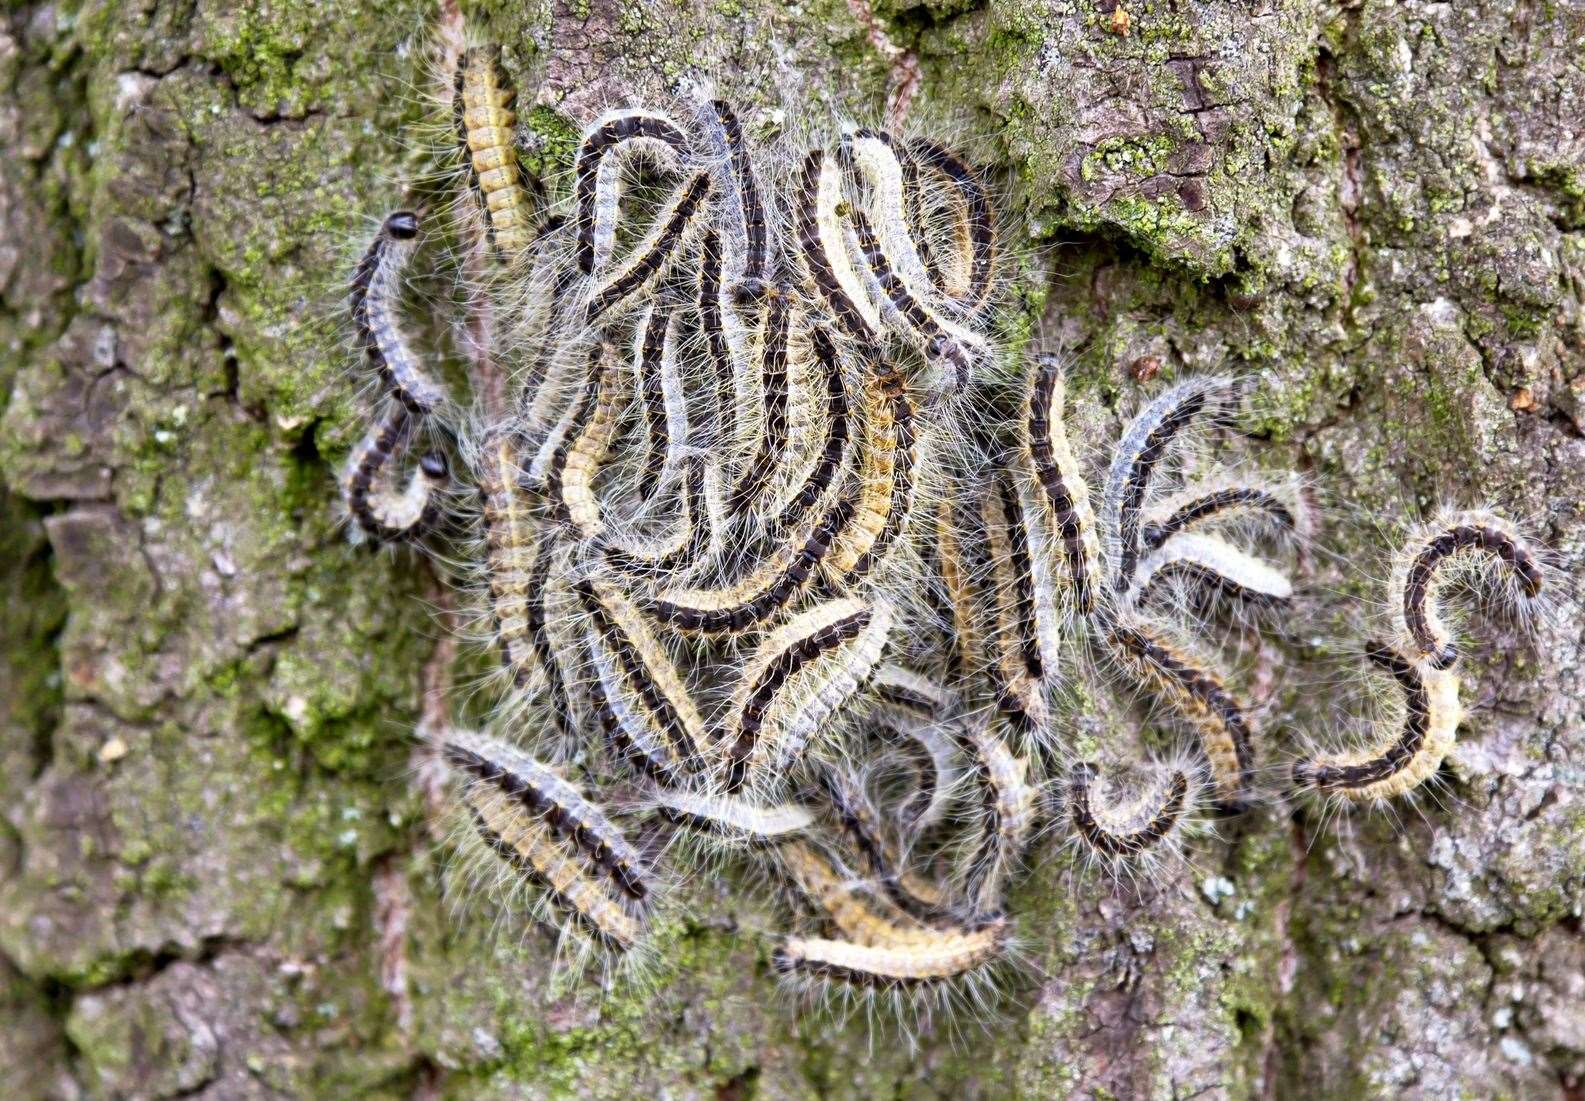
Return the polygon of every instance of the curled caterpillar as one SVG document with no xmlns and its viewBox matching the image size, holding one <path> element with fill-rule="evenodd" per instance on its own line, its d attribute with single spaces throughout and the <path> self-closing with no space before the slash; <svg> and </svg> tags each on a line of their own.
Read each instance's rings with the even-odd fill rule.
<svg viewBox="0 0 1585 1101">
<path fill-rule="evenodd" d="M 1402 718 L 1395 727 L 1385 723 L 1374 744 L 1356 752 L 1323 755 L 1296 763 L 1291 771 L 1295 787 L 1335 795 L 1354 802 L 1388 799 L 1414 790 L 1432 776 L 1453 746 L 1462 717 L 1458 676 L 1428 662 L 1411 660 L 1385 643 L 1376 642 L 1366 651 L 1367 660 L 1390 676 L 1403 696 Z"/>
<path fill-rule="evenodd" d="M 1132 858 L 1141 856 L 1162 843 L 1180 823 L 1190 806 L 1192 780 L 1183 769 L 1171 769 L 1154 788 L 1142 790 L 1130 802 L 1107 804 L 1100 795 L 1100 770 L 1091 763 L 1081 762 L 1071 769 L 1066 786 L 1068 812 L 1078 838 L 1101 858 Z"/>
<path fill-rule="evenodd" d="M 404 489 L 391 488 L 389 469 L 410 431 L 413 417 L 403 405 L 393 402 L 385 415 L 354 448 L 343 483 L 343 493 L 348 510 L 362 532 L 375 541 L 390 542 L 414 539 L 433 527 L 441 516 L 440 494 L 449 479 L 449 465 L 442 451 L 429 451 L 421 456 Z"/>
<path fill-rule="evenodd" d="M 1537 553 L 1510 524 L 1490 512 L 1474 511 L 1447 515 L 1431 525 L 1398 553 L 1389 589 L 1389 599 L 1402 638 L 1418 660 L 1428 661 L 1435 669 L 1451 669 L 1459 657 L 1459 647 L 1446 617 L 1447 590 L 1451 581 L 1481 578 L 1481 566 L 1488 565 L 1507 586 L 1506 596 L 1515 604 L 1534 600 L 1542 594 L 1544 577 Z"/>
</svg>

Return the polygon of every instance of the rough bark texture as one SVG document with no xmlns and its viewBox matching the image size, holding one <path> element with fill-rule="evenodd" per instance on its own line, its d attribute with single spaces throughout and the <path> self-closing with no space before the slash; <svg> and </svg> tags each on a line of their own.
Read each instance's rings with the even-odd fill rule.
<svg viewBox="0 0 1585 1101">
<path fill-rule="evenodd" d="M 1017 897 L 1031 981 L 1006 1017 L 962 1040 L 868 1046 L 864 1028 L 797 1020 L 766 974 L 765 917 L 698 883 L 698 918 L 669 941 L 678 966 L 657 998 L 554 992 L 545 983 L 546 944 L 492 942 L 485 915 L 452 918 L 438 894 L 445 870 L 408 764 L 435 632 L 425 566 L 350 548 L 337 526 L 333 469 L 359 431 L 335 314 L 353 243 L 402 192 L 428 6 L 420 0 L 107 0 L 13 6 L 0 19 L 0 384 L 4 390 L 0 565 L 0 1075 L 15 1097 L 988 1097 L 1585 1098 L 1585 660 L 1572 588 L 1536 649 L 1486 633 L 1446 805 L 1330 826 L 1287 809 L 1257 811 L 1144 896 L 1114 893 L 1050 860 Z M 1112 0 L 940 0 L 866 8 L 863 0 L 724 0 L 709 6 L 610 0 L 546 7 L 504 0 L 479 11 L 523 85 L 523 143 L 535 165 L 561 164 L 574 131 L 602 104 L 700 66 L 749 109 L 812 103 L 873 116 L 887 98 L 916 118 L 950 114 L 1014 180 L 1029 317 L 1073 353 L 1081 402 L 1099 439 L 1147 374 L 1231 366 L 1261 377 L 1259 462 L 1307 468 L 1351 522 L 1328 533 L 1340 562 L 1362 567 L 1381 543 L 1372 518 L 1445 499 L 1498 501 L 1528 516 L 1571 568 L 1585 543 L 1585 4 L 1578 0 L 1126 0 L 1132 34 L 1117 35 Z M 1321 718 L 1277 666 L 1267 748 Z M 1361 587 L 1322 561 L 1311 583 Z"/>
</svg>

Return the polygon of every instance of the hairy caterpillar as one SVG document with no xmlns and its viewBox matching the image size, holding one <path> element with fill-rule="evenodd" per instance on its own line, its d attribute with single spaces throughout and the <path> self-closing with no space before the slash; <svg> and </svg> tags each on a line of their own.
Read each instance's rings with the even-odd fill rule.
<svg viewBox="0 0 1585 1101">
<path fill-rule="evenodd" d="M 879 655 L 891 618 L 886 608 L 843 597 L 815 606 L 769 634 L 748 661 L 732 706 L 733 724 L 723 740 L 722 756 L 727 790 L 736 791 L 753 775 L 763 775 L 768 769 L 780 772 L 799 755 L 820 724 L 856 690 Z"/>
<path fill-rule="evenodd" d="M 1286 576 L 1266 562 L 1237 548 L 1217 537 L 1191 532 L 1184 532 L 1172 536 L 1144 558 L 1137 568 L 1131 590 L 1141 601 L 1169 578 L 1182 578 L 1238 600 L 1278 605 L 1290 600 L 1293 594 L 1292 584 Z"/>
<path fill-rule="evenodd" d="M 1181 769 L 1170 769 L 1154 788 L 1141 790 L 1130 802 L 1108 805 L 1103 802 L 1097 789 L 1101 782 L 1098 767 L 1086 761 L 1073 766 L 1066 784 L 1068 813 L 1079 839 L 1099 857 L 1107 859 L 1140 857 L 1163 842 L 1177 827 L 1190 807 L 1192 783 L 1188 773 Z"/>
<path fill-rule="evenodd" d="M 1460 650 L 1445 617 L 1445 593 L 1450 581 L 1480 577 L 1480 565 L 1488 563 L 1507 584 L 1509 600 L 1532 601 L 1543 592 L 1543 574 L 1536 553 L 1511 525 L 1490 512 L 1472 511 L 1445 515 L 1425 529 L 1398 553 L 1389 587 L 1389 601 L 1405 644 L 1411 645 L 1416 659 L 1429 662 L 1434 669 L 1449 669 L 1456 663 Z"/>
<path fill-rule="evenodd" d="M 462 796 L 480 839 L 515 871 L 546 889 L 554 900 L 574 914 L 590 935 L 612 950 L 624 952 L 634 948 L 644 933 L 639 917 L 613 897 L 577 860 L 542 821 L 519 802 L 487 784 L 471 785 Z"/>
<path fill-rule="evenodd" d="M 418 415 L 432 413 L 444 402 L 443 391 L 421 368 L 418 357 L 401 328 L 396 315 L 402 275 L 415 248 L 419 225 L 418 215 L 401 210 L 388 216 L 354 272 L 350 297 L 351 312 L 359 344 L 386 389 L 411 413 Z"/>
<path fill-rule="evenodd" d="M 994 317 L 999 240 L 990 178 L 942 143 L 832 124 L 809 146 L 788 147 L 801 121 L 761 144 L 702 82 L 683 89 L 675 112 L 625 106 L 584 128 L 571 168 L 570 195 L 556 196 L 535 232 L 511 140 L 514 105 L 494 51 L 456 51 L 447 67 L 469 176 L 451 175 L 504 268 L 481 274 L 478 250 L 419 249 L 416 216 L 392 215 L 353 276 L 358 336 L 388 393 L 342 487 L 355 520 L 386 538 L 439 527 L 432 549 L 460 583 L 477 585 L 488 641 L 505 655 L 491 727 L 525 743 L 471 734 L 441 740 L 480 860 L 502 884 L 542 883 L 521 897 L 565 909 L 588 937 L 629 953 L 644 940 L 660 875 L 714 853 L 793 883 L 820 925 L 779 945 L 774 964 L 792 985 L 813 984 L 864 1005 L 932 1006 L 981 990 L 1012 940 L 1003 907 L 1050 825 L 1082 852 L 1123 872 L 1156 859 L 1194 825 L 1202 786 L 1233 810 L 1253 797 L 1252 712 L 1208 653 L 1207 619 L 1170 627 L 1163 589 L 1217 587 L 1248 601 L 1293 601 L 1291 582 L 1253 541 L 1309 529 L 1295 485 L 1230 477 L 1192 430 L 1235 412 L 1241 387 L 1224 377 L 1190 379 L 1153 398 L 1122 430 L 1093 504 L 1082 440 L 1065 423 L 1063 370 L 1047 355 L 988 371 L 997 337 L 1038 319 Z M 1452 661 L 1452 581 L 1496 575 L 1523 607 L 1542 591 L 1539 552 L 1495 521 L 1459 522 L 1475 534 L 1428 530 L 1401 554 L 1391 659 L 1372 657 L 1404 695 L 1360 753 L 1317 755 L 1292 767 L 1294 785 L 1351 800 L 1403 795 L 1434 772 L 1459 723 L 1457 681 L 1429 659 Z M 1209 764 L 1163 766 L 1148 786 L 1109 785 L 1091 764 L 1062 768 L 1062 740 L 1087 703 L 1092 643 L 1194 733 Z M 408 265 L 434 262 L 467 293 L 436 299 L 433 330 L 474 334 L 471 415 L 456 418 L 396 322 Z M 408 481 L 393 474 L 430 416 L 444 442 Z M 478 500 L 461 525 L 439 525 L 452 477 Z M 646 816 L 642 843 L 623 837 L 627 816 Z M 1244 644 L 1262 624 L 1253 620 L 1225 642 Z M 541 760 L 577 762 L 577 782 Z"/>
<path fill-rule="evenodd" d="M 644 772 L 668 783 L 681 783 L 697 768 L 706 726 L 683 679 L 633 605 L 610 585 L 596 580 L 583 580 L 575 586 L 578 597 L 591 622 L 585 632 L 600 688 L 598 706 L 605 731 Z"/>
<path fill-rule="evenodd" d="M 1025 461 L 1037 481 L 1047 520 L 1058 539 L 1076 614 L 1087 617 L 1094 608 L 1096 595 L 1100 587 L 1101 554 L 1089 489 L 1073 455 L 1063 423 L 1064 377 L 1056 357 L 1040 356 L 1027 391 L 1022 442 Z"/>
<path fill-rule="evenodd" d="M 1286 530 L 1302 530 L 1302 503 L 1297 498 L 1265 486 L 1249 484 L 1230 484 L 1211 488 L 1197 486 L 1174 495 L 1146 512 L 1140 531 L 1142 545 L 1148 550 L 1155 550 L 1173 536 L 1215 521 L 1246 515 L 1263 517 Z"/>
<path fill-rule="evenodd" d="M 530 202 L 522 185 L 515 144 L 516 95 L 500 65 L 498 47 L 483 47 L 466 50 L 460 57 L 454 81 L 453 100 L 454 124 L 489 246 L 510 261 L 525 253 L 532 240 Z"/>
<path fill-rule="evenodd" d="M 1412 661 L 1383 642 L 1375 642 L 1366 650 L 1366 659 L 1391 677 L 1403 695 L 1403 716 L 1396 730 L 1389 729 L 1371 746 L 1353 753 L 1329 754 L 1294 763 L 1291 777 L 1296 787 L 1340 796 L 1354 802 L 1385 799 L 1411 792 L 1433 775 L 1452 746 L 1462 718 L 1458 677 L 1428 662 Z"/>
<path fill-rule="evenodd" d="M 1111 625 L 1107 637 L 1113 649 L 1141 681 L 1161 696 L 1200 735 L 1201 745 L 1210 764 L 1218 800 L 1225 809 L 1241 809 L 1247 804 L 1253 771 L 1252 723 L 1246 708 L 1216 672 L 1166 637 L 1165 633 L 1140 621 L 1120 621 Z"/>
<path fill-rule="evenodd" d="M 1140 513 L 1152 475 L 1172 443 L 1202 415 L 1225 414 L 1237 394 L 1237 385 L 1231 378 L 1212 377 L 1190 379 L 1168 389 L 1148 404 L 1130 423 L 1109 470 L 1103 500 L 1103 516 L 1109 539 L 1108 556 L 1116 592 L 1123 593 L 1132 585 L 1139 549 Z"/>
<path fill-rule="evenodd" d="M 538 815 L 555 837 L 563 838 L 620 891 L 637 902 L 647 898 L 649 890 L 642 858 L 602 810 L 583 797 L 573 786 L 545 766 L 514 747 L 492 738 L 462 730 L 447 733 L 443 747 L 446 762 L 476 782 L 485 784 L 518 801 L 529 813 Z"/>
<path fill-rule="evenodd" d="M 444 454 L 438 451 L 425 452 L 403 490 L 389 488 L 387 468 L 410 431 L 412 416 L 403 405 L 392 402 L 386 414 L 355 447 L 344 479 L 343 492 L 347 507 L 360 529 L 373 540 L 391 542 L 415 538 L 434 526 L 440 516 L 439 494 L 449 478 L 449 467 Z"/>
</svg>

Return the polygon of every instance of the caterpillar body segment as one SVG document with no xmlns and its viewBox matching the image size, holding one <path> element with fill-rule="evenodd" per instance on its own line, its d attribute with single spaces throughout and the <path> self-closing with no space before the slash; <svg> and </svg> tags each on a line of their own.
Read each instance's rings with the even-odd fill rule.
<svg viewBox="0 0 1585 1101">
<path fill-rule="evenodd" d="M 965 311 L 974 312 L 983 310 L 993 295 L 997 244 L 996 215 L 989 195 L 975 170 L 945 145 L 921 137 L 909 142 L 906 147 L 908 158 L 917 169 L 942 178 L 953 189 L 956 214 L 955 244 L 957 277 L 945 281 L 942 291 Z"/>
<path fill-rule="evenodd" d="M 595 491 L 595 481 L 610 452 L 618 431 L 630 383 L 613 349 L 604 346 L 597 357 L 598 376 L 587 385 L 579 400 L 580 412 L 552 463 L 547 479 L 555 510 L 583 540 L 598 539 L 606 529 L 600 500 Z"/>
<path fill-rule="evenodd" d="M 586 276 L 596 272 L 596 245 L 598 214 L 599 171 L 607 157 L 624 146 L 644 145 L 658 158 L 679 161 L 687 155 L 689 144 L 682 130 L 669 118 L 659 113 L 637 110 L 622 110 L 603 115 L 585 132 L 574 163 L 574 189 L 576 237 L 575 259 L 578 269 Z M 615 221 L 616 203 L 610 200 L 609 221 Z"/>
<path fill-rule="evenodd" d="M 802 756 L 806 746 L 831 714 L 841 708 L 861 686 L 880 657 L 891 625 L 891 613 L 884 604 L 873 605 L 851 598 L 840 598 L 815 605 L 766 635 L 747 662 L 729 711 L 731 720 L 717 748 L 726 791 L 763 790 L 774 777 L 785 774 Z"/>
<path fill-rule="evenodd" d="M 1422 660 L 1414 660 L 1385 643 L 1376 642 L 1367 651 L 1366 660 L 1391 677 L 1403 697 L 1401 717 L 1395 722 L 1384 719 L 1377 723 L 1379 730 L 1371 745 L 1354 752 L 1321 755 L 1294 763 L 1291 777 L 1296 788 L 1336 796 L 1353 803 L 1388 800 L 1415 790 L 1433 776 L 1452 747 L 1463 716 L 1457 675 Z"/>
<path fill-rule="evenodd" d="M 642 772 L 672 786 L 684 784 L 699 771 L 706 728 L 692 694 L 679 671 L 635 606 L 610 583 L 588 578 L 575 584 L 577 596 L 590 621 L 585 632 L 597 676 L 597 711 L 606 734 Z"/>
<path fill-rule="evenodd" d="M 411 432 L 412 415 L 402 404 L 391 402 L 385 414 L 354 447 L 343 479 L 342 490 L 347 509 L 363 535 L 377 542 L 397 542 L 415 539 L 434 527 L 442 515 L 441 495 L 449 481 L 449 464 L 443 452 L 434 449 L 422 455 L 404 487 L 392 486 L 392 465 Z"/>
<path fill-rule="evenodd" d="M 510 263 L 526 255 L 533 238 L 533 205 L 524 187 L 515 145 L 516 93 L 501 66 L 498 47 L 475 47 L 461 53 L 455 75 L 452 102 L 457 139 L 486 240 L 492 251 Z"/>
<path fill-rule="evenodd" d="M 845 228 L 836 211 L 843 202 L 840 170 L 834 159 L 815 149 L 804 160 L 796 203 L 795 232 L 799 254 L 813 297 L 824 305 L 847 336 L 862 345 L 872 345 L 880 339 L 883 326 L 848 252 Z"/>
<path fill-rule="evenodd" d="M 949 666 L 959 691 L 964 690 L 976 680 L 985 663 L 982 651 L 981 611 L 974 581 L 972 558 L 963 544 L 964 532 L 973 530 L 966 526 L 966 511 L 955 503 L 954 487 L 949 483 L 946 493 L 936 503 L 932 533 L 938 572 L 940 599 L 944 607 L 948 632 Z"/>
<path fill-rule="evenodd" d="M 650 887 L 645 860 L 605 813 L 549 767 L 508 744 L 488 736 L 466 731 L 451 731 L 444 738 L 443 751 L 446 762 L 472 782 L 488 785 L 521 803 L 531 813 L 539 816 L 554 836 L 566 840 L 587 862 L 593 871 L 608 880 L 611 886 L 637 903 L 648 897 Z"/>
<path fill-rule="evenodd" d="M 1170 388 L 1146 405 L 1127 427 L 1108 472 L 1103 501 L 1103 526 L 1108 536 L 1107 557 L 1114 590 L 1121 594 L 1130 589 L 1139 555 L 1141 513 L 1154 472 L 1174 443 L 1200 418 L 1226 417 L 1241 393 L 1237 381 L 1220 375 L 1189 379 Z"/>
<path fill-rule="evenodd" d="M 468 785 L 462 797 L 479 839 L 516 873 L 545 889 L 553 900 L 576 918 L 587 934 L 612 951 L 626 952 L 638 945 L 645 931 L 640 917 L 587 869 L 566 841 L 557 838 L 547 822 L 517 799 L 486 783 Z"/>
<path fill-rule="evenodd" d="M 1091 615 L 1102 586 L 1102 554 L 1088 486 L 1069 443 L 1063 419 L 1065 380 L 1059 361 L 1054 356 L 1040 356 L 1029 383 L 1024 410 L 1021 450 L 1025 466 L 1037 484 L 1042 516 L 1054 538 L 1054 550 L 1060 554 L 1074 612 L 1080 617 Z"/>
<path fill-rule="evenodd" d="M 650 232 L 636 244 L 629 255 L 611 266 L 611 272 L 587 293 L 584 321 L 586 325 L 593 326 L 612 321 L 629 310 L 666 276 L 679 257 L 702 231 L 703 215 L 711 190 L 711 180 L 708 172 L 698 172 L 683 182 L 660 211 Z"/>
<path fill-rule="evenodd" d="M 1217 802 L 1225 810 L 1242 810 L 1249 802 L 1254 767 L 1253 720 L 1246 706 L 1210 666 L 1167 637 L 1164 631 L 1138 619 L 1115 621 L 1106 632 L 1107 641 L 1125 668 L 1199 734 L 1201 747 L 1210 766 Z"/>
<path fill-rule="evenodd" d="M 960 733 L 964 752 L 974 764 L 974 773 L 981 788 L 979 839 L 967 866 L 977 909 L 981 912 L 997 912 L 1003 907 L 1006 885 L 1019 866 L 1039 824 L 1041 798 L 1039 788 L 1029 780 L 1030 760 L 1013 752 L 1003 733 L 1004 722 L 972 725 Z"/>
<path fill-rule="evenodd" d="M 1155 784 L 1139 789 L 1130 800 L 1108 801 L 1109 785 L 1104 785 L 1098 767 L 1083 761 L 1072 768 L 1066 782 L 1066 808 L 1080 844 L 1097 859 L 1108 863 L 1141 858 L 1159 849 L 1181 825 L 1193 807 L 1194 781 L 1186 770 L 1179 768 L 1166 769 Z"/>
<path fill-rule="evenodd" d="M 1175 578 L 1243 602 L 1268 605 L 1284 604 L 1293 597 L 1293 587 L 1287 576 L 1262 559 L 1242 551 L 1216 536 L 1184 531 L 1172 536 L 1140 561 L 1129 591 L 1135 600 L 1143 600 Z"/>
<path fill-rule="evenodd" d="M 1176 534 L 1199 530 L 1205 526 L 1250 518 L 1266 523 L 1280 530 L 1306 534 L 1312 523 L 1298 490 L 1241 482 L 1229 482 L 1221 485 L 1190 487 L 1147 509 L 1142 519 L 1140 532 L 1143 549 L 1152 552 Z"/>
<path fill-rule="evenodd" d="M 1014 479 L 1017 512 L 1014 518 L 1021 527 L 1025 555 L 1028 563 L 1029 609 L 1033 622 L 1024 626 L 1025 634 L 1032 633 L 1040 657 L 1038 675 L 1043 690 L 1048 696 L 1058 685 L 1063 661 L 1064 619 L 1062 593 L 1067 583 L 1059 571 L 1060 553 L 1051 550 L 1055 537 L 1049 526 L 1049 516 L 1039 500 L 1037 488 L 1022 479 Z M 1037 727 L 1036 733 L 1049 732 Z"/>
<path fill-rule="evenodd" d="M 354 271 L 349 298 L 350 310 L 359 345 L 384 387 L 408 412 L 421 416 L 439 411 L 446 401 L 442 388 L 424 371 L 420 358 L 400 324 L 398 313 L 404 273 L 417 245 L 420 218 L 412 212 L 399 211 L 388 216 Z"/>
<path fill-rule="evenodd" d="M 1539 555 L 1511 524 L 1487 510 L 1446 514 L 1425 528 L 1397 554 L 1389 586 L 1389 602 L 1401 642 L 1417 660 L 1429 663 L 1433 669 L 1451 669 L 1458 660 L 1459 650 L 1454 629 L 1447 619 L 1448 590 L 1458 583 L 1482 582 L 1496 576 L 1506 587 L 1501 594 L 1512 605 L 1524 608 L 1543 593 L 1544 575 Z"/>
</svg>

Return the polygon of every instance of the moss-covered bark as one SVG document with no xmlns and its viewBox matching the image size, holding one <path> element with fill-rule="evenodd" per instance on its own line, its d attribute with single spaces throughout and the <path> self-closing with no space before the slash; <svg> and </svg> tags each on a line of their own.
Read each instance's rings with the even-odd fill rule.
<svg viewBox="0 0 1585 1101">
<path fill-rule="evenodd" d="M 0 1074 L 18 1097 L 1381 1097 L 1560 1098 L 1585 1092 L 1585 660 L 1572 588 L 1538 648 L 1491 647 L 1446 805 L 1342 829 L 1272 809 L 1225 827 L 1199 864 L 1140 896 L 1113 894 L 1052 861 L 1020 891 L 1020 929 L 1036 979 L 990 1032 L 909 1052 L 850 1027 L 796 1018 L 771 992 L 757 912 L 699 885 L 699 920 L 671 936 L 680 967 L 655 999 L 548 990 L 545 945 L 492 943 L 484 916 L 451 917 L 437 897 L 444 864 L 407 764 L 433 632 L 421 601 L 434 582 L 411 560 L 356 552 L 337 531 L 333 466 L 358 432 L 335 312 L 353 241 L 402 192 L 428 9 L 421 1 L 99 2 L 13 5 L 0 19 L 0 378 L 3 383 L 0 618 Z M 1126 0 L 1132 34 L 1116 35 L 1113 0 L 648 3 L 503 3 L 477 6 L 525 86 L 522 139 L 531 165 L 562 164 L 573 131 L 603 104 L 701 67 L 762 122 L 785 104 L 954 119 L 1014 181 L 1027 315 L 1076 359 L 1082 417 L 1100 439 L 1146 375 L 1229 366 L 1261 377 L 1259 462 L 1309 469 L 1345 521 L 1328 535 L 1343 564 L 1370 561 L 1376 513 L 1488 498 L 1528 514 L 1565 562 L 1578 566 L 1585 537 L 1585 4 L 1578 0 Z M 1269 744 L 1318 713 L 1278 677 Z M 1321 590 L 1349 582 L 1323 561 L 1311 579 Z"/>
</svg>

